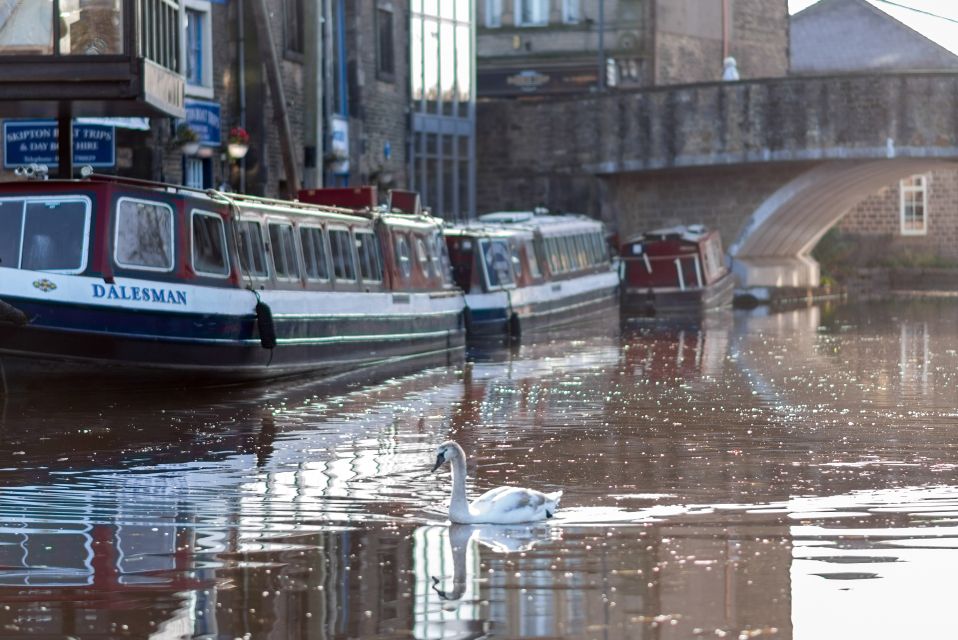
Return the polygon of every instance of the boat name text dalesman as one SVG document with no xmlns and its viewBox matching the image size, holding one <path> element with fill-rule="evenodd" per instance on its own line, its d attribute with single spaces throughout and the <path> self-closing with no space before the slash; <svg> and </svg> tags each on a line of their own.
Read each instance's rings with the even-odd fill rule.
<svg viewBox="0 0 958 640">
<path fill-rule="evenodd" d="M 187 305 L 187 296 L 185 291 L 156 288 L 132 286 L 128 288 L 124 285 L 110 285 L 106 287 L 100 284 L 93 284 L 93 297 L 121 300 L 126 300 L 161 303 L 173 305 Z"/>
</svg>

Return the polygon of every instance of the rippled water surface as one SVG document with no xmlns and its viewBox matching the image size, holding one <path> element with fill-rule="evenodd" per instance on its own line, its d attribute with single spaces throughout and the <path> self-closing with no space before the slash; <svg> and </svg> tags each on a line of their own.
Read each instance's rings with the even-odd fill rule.
<svg viewBox="0 0 958 640">
<path fill-rule="evenodd" d="M 329 387 L 291 381 L 255 389 L 71 394 L 62 389 L 0 402 L 0 637 L 433 638 L 520 637 L 635 638 L 942 638 L 958 633 L 953 586 L 958 561 L 958 301 L 912 300 L 762 314 L 730 312 L 699 326 L 643 325 L 581 328 L 521 347 L 478 349 L 467 363 L 364 386 Z M 565 492 L 556 519 L 528 526 L 450 526 L 443 510 L 449 494 L 449 468 L 430 474 L 436 445 L 452 437 L 468 452 L 471 494 L 504 483 Z"/>
</svg>

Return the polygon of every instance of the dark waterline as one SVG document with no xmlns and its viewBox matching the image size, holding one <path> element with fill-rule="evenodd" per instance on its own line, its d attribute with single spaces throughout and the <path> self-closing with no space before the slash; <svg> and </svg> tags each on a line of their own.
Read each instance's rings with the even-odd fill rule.
<svg viewBox="0 0 958 640">
<path fill-rule="evenodd" d="M 532 344 L 474 350 L 468 363 L 339 391 L 299 381 L 189 393 L 74 394 L 60 387 L 0 402 L 0 637 L 448 638 L 501 637 L 659 638 L 887 638 L 948 636 L 958 629 L 949 586 L 958 566 L 958 301 L 922 299 L 788 311 L 722 314 L 699 326 L 658 323 L 580 327 Z M 429 473 L 436 445 L 452 436 L 469 455 L 470 493 L 506 483 L 565 492 L 556 519 L 533 525 L 450 527 L 443 509 L 449 490 L 448 472 Z"/>
</svg>

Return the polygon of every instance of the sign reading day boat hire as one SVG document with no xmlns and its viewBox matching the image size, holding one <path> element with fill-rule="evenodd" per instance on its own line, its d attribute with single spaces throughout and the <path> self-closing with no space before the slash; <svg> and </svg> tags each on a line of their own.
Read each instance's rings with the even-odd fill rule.
<svg viewBox="0 0 958 640">
<path fill-rule="evenodd" d="M 5 120 L 3 124 L 4 168 L 8 169 L 35 163 L 54 167 L 58 166 L 58 126 L 56 120 Z M 100 124 L 73 124 L 74 147 L 73 160 L 76 165 L 89 165 L 93 167 L 114 167 L 116 160 L 116 139 L 114 126 Z"/>
</svg>

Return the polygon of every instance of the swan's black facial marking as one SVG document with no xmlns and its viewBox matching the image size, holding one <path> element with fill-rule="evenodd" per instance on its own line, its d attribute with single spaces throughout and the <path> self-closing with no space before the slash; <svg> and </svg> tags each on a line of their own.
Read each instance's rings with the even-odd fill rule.
<svg viewBox="0 0 958 640">
<path fill-rule="evenodd" d="M 444 455 L 445 451 L 443 450 L 438 453 L 436 461 L 433 468 L 432 467 L 432 472 L 435 472 L 445 461 Z"/>
</svg>

